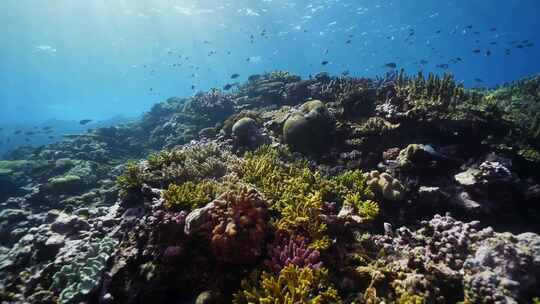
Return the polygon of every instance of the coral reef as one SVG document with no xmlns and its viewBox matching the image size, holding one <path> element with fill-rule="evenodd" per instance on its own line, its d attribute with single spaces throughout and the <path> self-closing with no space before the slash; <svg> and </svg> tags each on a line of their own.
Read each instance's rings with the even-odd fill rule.
<svg viewBox="0 0 540 304">
<path fill-rule="evenodd" d="M 208 241 L 217 259 L 225 262 L 245 264 L 252 264 L 261 255 L 263 242 L 267 232 L 267 219 L 266 202 L 262 200 L 256 190 L 243 188 L 238 194 L 231 191 L 226 192 L 204 207 L 193 211 L 187 216 L 185 230 L 188 235 L 202 236 Z"/>
<path fill-rule="evenodd" d="M 94 289 L 100 284 L 101 274 L 105 266 L 108 259 L 112 253 L 116 244 L 115 240 L 109 238 L 105 238 L 94 243 L 86 255 L 78 256 L 71 264 L 65 265 L 57 272 L 53 275 L 51 288 L 54 290 L 60 290 L 58 301 L 60 303 L 71 303 L 84 299 Z"/>
<path fill-rule="evenodd" d="M 312 100 L 305 103 L 300 107 L 298 112 L 294 112 L 285 122 L 283 126 L 283 134 L 284 142 L 290 146 L 292 150 L 307 153 L 316 153 L 324 151 L 328 149 L 334 127 L 333 119 L 322 101 L 318 100 Z"/>
<path fill-rule="evenodd" d="M 400 301 L 404 296 L 409 297 L 414 296 L 423 302 L 442 303 L 461 301 L 468 303 L 491 303 L 501 301 L 507 303 L 516 303 L 529 300 L 529 295 L 539 284 L 533 273 L 537 273 L 539 265 L 535 257 L 538 253 L 538 235 L 526 233 L 516 236 L 496 233 L 490 228 L 481 229 L 478 222 L 464 223 L 447 216 L 436 215 L 432 220 L 422 222 L 422 227 L 415 232 L 403 227 L 393 231 L 388 231 L 386 235 L 373 237 L 373 241 L 382 253 L 370 264 L 358 267 L 357 271 L 363 276 L 370 278 L 369 288 L 373 290 L 363 295 L 374 301 L 381 290 L 390 290 L 395 301 Z M 444 289 L 436 287 L 445 285 L 434 284 L 435 281 L 447 283 Z"/>
<path fill-rule="evenodd" d="M 373 191 L 381 194 L 385 199 L 392 201 L 398 201 L 402 199 L 405 195 L 405 189 L 402 183 L 397 180 L 387 173 L 380 173 L 375 170 L 365 174 L 368 179 L 367 184 Z"/>
<path fill-rule="evenodd" d="M 66 136 L 65 140 L 35 149 L 23 147 L 6 154 L 0 162 L 0 302 L 12 303 L 384 303 L 536 303 L 540 297 L 540 156 L 539 75 L 491 89 L 466 89 L 450 75 L 407 75 L 401 70 L 374 79 L 318 74 L 305 80 L 284 71 L 249 76 L 248 81 L 227 93 L 215 89 L 186 98 L 170 98 L 153 106 L 139 121 Z"/>
<path fill-rule="evenodd" d="M 177 207 L 181 209 L 191 210 L 199 207 L 209 202 L 219 194 L 221 188 L 219 184 L 213 180 L 204 180 L 196 184 L 195 182 L 188 181 L 180 185 L 170 184 L 163 194 L 165 208 L 172 208 Z"/>
<path fill-rule="evenodd" d="M 307 247 L 305 240 L 297 237 L 282 237 L 275 240 L 274 243 L 269 245 L 268 252 L 269 259 L 264 262 L 265 266 L 275 273 L 279 273 L 282 269 L 288 265 L 295 265 L 301 268 L 305 267 L 315 269 L 322 267 L 322 261 L 320 261 L 320 253 L 318 250 Z"/>
<path fill-rule="evenodd" d="M 264 272 L 260 276 L 258 284 L 254 286 L 250 286 L 247 280 L 242 282 L 242 291 L 236 294 L 233 303 L 332 303 L 341 303 L 341 302 L 336 290 L 328 283 L 328 271 L 322 268 L 314 269 L 305 267 L 303 268 L 293 265 L 289 265 L 282 269 L 277 276 Z"/>
</svg>

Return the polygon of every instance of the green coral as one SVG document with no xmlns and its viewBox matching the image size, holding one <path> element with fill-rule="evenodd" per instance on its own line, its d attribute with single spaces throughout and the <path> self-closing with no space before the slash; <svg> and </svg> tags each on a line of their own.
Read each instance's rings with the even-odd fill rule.
<svg viewBox="0 0 540 304">
<path fill-rule="evenodd" d="M 159 171 L 164 174 L 165 178 L 178 183 L 190 180 L 201 180 L 205 178 L 217 178 L 223 176 L 227 170 L 227 162 L 231 159 L 232 155 L 218 146 L 217 144 L 211 143 L 188 146 L 184 148 L 168 150 L 152 154 L 148 158 L 148 171 L 153 172 Z"/>
<path fill-rule="evenodd" d="M 299 197 L 295 203 L 287 205 L 280 210 L 280 218 L 275 221 L 276 226 L 279 230 L 292 231 L 300 234 L 309 236 L 311 240 L 310 247 L 316 249 L 327 249 L 330 245 L 330 239 L 327 233 L 327 225 L 319 219 L 321 214 L 321 209 L 322 201 L 320 192 L 315 191 L 315 192 L 308 194 L 304 197 Z"/>
<path fill-rule="evenodd" d="M 540 162 L 540 151 L 539 151 L 536 149 L 530 147 L 526 147 L 518 151 L 518 155 L 519 155 L 525 159 L 532 162 Z"/>
<path fill-rule="evenodd" d="M 366 183 L 368 179 L 361 170 L 348 170 L 332 178 L 336 185 L 336 189 L 340 196 L 344 197 L 350 194 L 357 194 L 361 199 L 365 199 L 373 197 L 373 193 L 369 187 L 367 187 Z"/>
<path fill-rule="evenodd" d="M 108 237 L 106 237 L 94 243 L 86 255 L 78 257 L 69 264 L 65 265 L 57 272 L 53 275 L 51 289 L 60 291 L 58 303 L 75 303 L 80 301 L 99 285 L 102 272 L 108 259 L 114 251 L 117 241 Z"/>
<path fill-rule="evenodd" d="M 68 194 L 80 192 L 80 191 L 84 185 L 84 182 L 80 176 L 70 174 L 66 174 L 68 175 L 54 177 L 50 178 L 44 186 L 49 192 L 57 194 Z"/>
<path fill-rule="evenodd" d="M 142 184 L 142 174 L 143 172 L 136 162 L 131 161 L 126 164 L 124 171 L 117 179 L 117 183 L 122 190 L 127 191 L 140 188 Z"/>
<path fill-rule="evenodd" d="M 263 120 L 258 112 L 250 110 L 246 110 L 232 115 L 224 121 L 222 129 L 225 134 L 230 135 L 232 132 L 233 127 L 235 123 L 243 118 L 250 118 L 254 120 L 257 124 L 258 125 L 262 125 L 264 121 Z"/>
<path fill-rule="evenodd" d="M 263 271 L 255 284 L 248 279 L 243 280 L 241 284 L 242 291 L 235 293 L 233 303 L 237 304 L 248 303 L 259 303 L 263 304 L 278 303 L 288 304 L 303 303 L 341 303 L 341 300 L 335 288 L 333 288 L 328 279 L 328 271 L 323 268 L 318 269 L 302 268 L 295 265 L 288 265 L 279 272 L 278 276 Z M 251 279 L 257 279 L 258 274 L 254 273 Z"/>
<path fill-rule="evenodd" d="M 169 209 L 177 207 L 177 208 L 185 210 L 191 210 L 198 208 L 216 198 L 221 192 L 220 184 L 214 180 L 206 180 L 196 183 L 188 181 L 180 185 L 174 184 L 170 184 L 167 190 L 163 191 L 164 205 L 165 208 Z"/>
<path fill-rule="evenodd" d="M 365 220 L 372 220 L 378 216 L 380 209 L 378 203 L 370 199 L 375 195 L 367 185 L 367 176 L 360 170 L 348 170 L 333 178 L 335 190 L 344 199 L 343 203 L 352 206 L 357 214 Z"/>
<path fill-rule="evenodd" d="M 426 303 L 426 301 L 425 297 L 418 295 L 405 294 L 401 294 L 397 301 L 398 304 L 422 304 Z"/>
<path fill-rule="evenodd" d="M 369 200 L 362 199 L 358 192 L 357 193 L 349 194 L 345 197 L 345 204 L 348 204 L 352 206 L 357 214 L 359 214 L 361 218 L 367 220 L 371 220 L 375 219 L 378 215 L 380 210 L 379 206 L 376 202 Z"/>
</svg>

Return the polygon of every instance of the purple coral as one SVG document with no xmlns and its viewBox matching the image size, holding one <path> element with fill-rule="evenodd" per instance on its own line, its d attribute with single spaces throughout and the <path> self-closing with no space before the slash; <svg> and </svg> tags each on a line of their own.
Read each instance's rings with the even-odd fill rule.
<svg viewBox="0 0 540 304">
<path fill-rule="evenodd" d="M 277 239 L 275 243 L 269 246 L 268 253 L 270 259 L 265 261 L 264 264 L 269 268 L 276 273 L 278 273 L 287 265 L 292 264 L 301 267 L 307 267 L 313 269 L 321 268 L 322 264 L 320 260 L 320 252 L 317 250 L 309 248 L 303 238 L 293 237 L 288 238 L 282 237 Z"/>
</svg>

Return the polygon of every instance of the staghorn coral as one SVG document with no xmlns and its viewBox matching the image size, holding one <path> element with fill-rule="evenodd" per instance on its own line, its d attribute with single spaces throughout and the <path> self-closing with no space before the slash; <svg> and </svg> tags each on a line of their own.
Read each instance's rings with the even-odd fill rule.
<svg viewBox="0 0 540 304">
<path fill-rule="evenodd" d="M 328 275 L 328 270 L 322 268 L 314 269 L 306 267 L 302 268 L 295 265 L 289 265 L 284 268 L 276 275 L 264 272 L 259 276 L 256 272 L 251 275 L 251 281 L 247 279 L 243 280 L 241 284 L 242 290 L 234 295 L 233 303 L 237 304 L 248 303 L 281 303 L 285 304 L 304 303 L 342 303 L 337 291 L 329 282 Z"/>
<path fill-rule="evenodd" d="M 406 75 L 402 69 L 396 81 L 396 86 L 397 95 L 413 103 L 413 108 L 420 110 L 429 110 L 427 109 L 438 110 L 453 107 L 455 107 L 459 101 L 463 99 L 464 95 L 464 88 L 462 83 L 456 83 L 452 74 L 444 74 L 442 78 L 435 74 L 429 72 L 427 80 L 421 71 L 416 76 L 410 77 Z"/>
<path fill-rule="evenodd" d="M 344 204 L 353 207 L 355 214 L 358 214 L 363 221 L 369 221 L 375 219 L 379 214 L 380 209 L 378 204 L 376 202 L 369 200 L 364 200 L 357 192 L 352 194 L 348 194 L 345 198 Z"/>
<path fill-rule="evenodd" d="M 328 248 L 330 240 L 327 230 L 323 208 L 324 202 L 336 200 L 340 202 L 345 202 L 348 195 L 354 214 L 359 214 L 364 221 L 370 221 L 378 214 L 379 208 L 377 203 L 370 200 L 373 195 L 371 191 L 365 184 L 366 179 L 360 170 L 347 171 L 331 179 L 326 179 L 318 172 L 311 171 L 305 162 L 300 161 L 290 164 L 284 164 L 279 156 L 286 154 L 275 149 L 264 147 L 255 152 L 246 154 L 244 165 L 244 180 L 257 186 L 269 201 L 271 210 L 275 211 L 279 214 L 273 218 L 273 222 L 278 230 L 283 230 L 306 237 L 311 248 L 322 249 Z"/>
<path fill-rule="evenodd" d="M 372 191 L 367 185 L 367 179 L 364 173 L 360 170 L 347 170 L 333 178 L 335 192 L 338 193 L 343 202 L 344 207 L 342 209 L 340 217 L 349 217 L 356 218 L 356 216 L 361 217 L 357 220 L 363 223 L 374 220 L 379 215 L 379 206 L 377 202 L 370 199 L 374 196 Z"/>
<path fill-rule="evenodd" d="M 269 259 L 264 262 L 264 265 L 275 273 L 279 273 L 284 267 L 291 264 L 300 267 L 305 267 L 313 269 L 318 269 L 323 265 L 320 259 L 320 252 L 315 249 L 309 248 L 303 238 L 291 236 L 287 237 L 280 236 L 268 248 L 268 253 Z"/>
<path fill-rule="evenodd" d="M 327 232 L 327 224 L 321 219 L 322 215 L 322 206 L 323 202 L 320 192 L 315 191 L 297 199 L 297 201 L 292 204 L 286 205 L 280 210 L 280 217 L 274 222 L 278 230 L 283 230 L 292 233 L 296 233 L 307 236 L 311 241 L 309 245 L 311 248 L 320 249 L 327 249 L 330 245 L 330 239 Z"/>
<path fill-rule="evenodd" d="M 369 187 L 367 187 L 367 183 L 368 179 L 361 170 L 347 170 L 333 178 L 333 182 L 335 183 L 335 190 L 339 195 L 343 197 L 349 194 L 355 194 L 359 195 L 363 199 L 367 199 L 373 197 L 373 193 Z"/>
</svg>

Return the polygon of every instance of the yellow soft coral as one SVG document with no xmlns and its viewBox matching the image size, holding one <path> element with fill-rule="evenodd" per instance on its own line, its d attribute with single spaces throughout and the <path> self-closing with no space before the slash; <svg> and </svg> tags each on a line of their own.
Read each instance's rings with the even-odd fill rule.
<svg viewBox="0 0 540 304">
<path fill-rule="evenodd" d="M 241 286 L 243 290 L 235 294 L 233 302 L 237 304 L 248 303 L 274 304 L 276 303 L 285 304 L 308 303 L 341 303 L 337 290 L 332 287 L 328 279 L 328 272 L 325 268 L 316 269 L 306 268 L 301 268 L 295 265 L 288 265 L 280 271 L 279 275 L 275 275 L 265 272 L 262 273 L 256 282 L 258 276 L 256 272 L 250 279 L 246 279 L 242 281 Z"/>
</svg>

